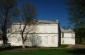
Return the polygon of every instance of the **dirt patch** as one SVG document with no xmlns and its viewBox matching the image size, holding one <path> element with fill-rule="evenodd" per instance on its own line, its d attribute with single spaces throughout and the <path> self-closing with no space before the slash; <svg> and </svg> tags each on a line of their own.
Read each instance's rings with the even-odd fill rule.
<svg viewBox="0 0 85 55">
<path fill-rule="evenodd" d="M 85 45 L 70 45 L 66 48 L 78 48 L 82 49 L 85 48 Z"/>
</svg>

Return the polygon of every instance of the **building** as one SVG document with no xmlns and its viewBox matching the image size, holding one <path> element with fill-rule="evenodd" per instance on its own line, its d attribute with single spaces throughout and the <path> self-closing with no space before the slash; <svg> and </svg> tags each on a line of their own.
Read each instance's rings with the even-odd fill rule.
<svg viewBox="0 0 85 55">
<path fill-rule="evenodd" d="M 33 26 L 31 25 L 31 26 L 28 25 L 28 26 L 26 27 L 26 30 L 24 34 L 25 36 L 27 32 L 29 31 L 28 28 L 30 28 L 31 27 L 32 29 L 30 29 L 31 31 L 28 33 L 28 35 L 27 35 L 28 37 L 27 38 L 28 40 L 26 41 L 26 46 L 32 46 L 32 45 L 36 45 L 41 47 L 58 47 L 58 42 L 59 41 L 58 38 L 59 38 L 59 32 L 58 29 L 60 28 L 58 26 L 59 23 L 56 21 L 56 22 L 52 22 L 52 21 L 46 21 L 44 20 L 43 22 L 42 20 L 37 21 L 37 23 L 35 24 L 35 26 Z M 10 40 L 8 42 L 11 43 L 12 46 L 21 46 L 22 44 L 21 34 L 19 33 L 20 29 L 22 29 L 24 25 L 24 24 L 21 24 L 21 28 L 20 28 L 20 23 L 15 23 L 11 26 L 11 28 L 9 29 L 8 33 L 9 32 L 8 35 L 9 36 L 8 39 Z M 33 40 L 33 37 L 35 40 Z M 32 39 L 30 40 L 30 38 Z M 35 41 L 33 42 L 33 41 Z M 9 35 L 10 35 L 10 36 Z M 36 42 L 36 43 L 35 42 Z M 34 43 L 34 44 L 33 43 Z"/>
<path fill-rule="evenodd" d="M 65 29 L 61 28 L 61 44 L 71 44 L 72 45 L 73 44 L 74 46 L 75 42 L 75 34 L 73 30 L 69 29 Z"/>
<path fill-rule="evenodd" d="M 46 47 L 57 47 L 61 44 L 72 44 L 76 41 L 74 41 L 71 43 L 72 42 L 66 43 L 67 40 L 68 42 L 68 39 L 63 38 L 66 37 L 67 38 L 70 37 L 69 40 L 73 37 L 71 36 L 69 36 L 67 37 L 67 34 L 63 36 L 63 33 L 65 34 L 66 32 L 62 32 L 62 30 L 60 28 L 59 22 L 58 21 L 52 22 L 54 21 L 39 20 L 38 20 L 35 25 L 30 25 L 26 26 L 26 28 L 24 33 L 25 39 L 26 37 L 25 45 L 27 46 L 31 46 Z M 23 24 L 19 23 L 14 23 L 8 30 L 8 35 L 7 33 L 8 39 L 8 43 L 11 43 L 12 46 L 22 46 L 22 43 L 21 32 L 20 32 L 23 28 L 24 24 L 22 23 Z M 68 35 L 70 35 L 69 33 Z"/>
</svg>

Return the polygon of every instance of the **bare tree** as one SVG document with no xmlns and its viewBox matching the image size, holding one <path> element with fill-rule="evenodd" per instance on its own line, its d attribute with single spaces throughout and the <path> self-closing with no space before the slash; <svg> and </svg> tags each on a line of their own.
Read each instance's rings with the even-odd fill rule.
<svg viewBox="0 0 85 55">
<path fill-rule="evenodd" d="M 31 42 L 32 47 L 38 47 L 41 43 L 41 37 L 37 35 L 35 34 L 37 33 L 34 33 L 30 34 L 29 38 L 30 44 Z"/>
<path fill-rule="evenodd" d="M 12 17 L 12 19 L 17 16 L 18 13 L 17 12 L 18 9 L 16 8 L 17 6 L 18 0 L 0 0 L 0 21 L 2 33 L 2 36 L 3 44 L 6 44 L 8 39 L 7 38 L 7 29 L 9 25 L 8 25 L 11 19 Z"/>
<path fill-rule="evenodd" d="M 34 29 L 35 28 L 33 28 L 36 21 L 35 22 L 36 18 L 35 19 L 36 15 L 36 11 L 34 6 L 29 4 L 30 3 L 25 3 L 24 5 L 23 3 L 22 10 L 22 15 L 21 13 L 22 17 L 23 23 L 21 23 L 20 27 L 21 25 L 21 28 L 20 33 L 21 31 L 22 44 L 23 44 L 22 47 L 25 48 L 25 42 L 27 38 L 28 33 Z M 23 24 L 23 25 L 22 26 L 22 24 Z"/>
</svg>

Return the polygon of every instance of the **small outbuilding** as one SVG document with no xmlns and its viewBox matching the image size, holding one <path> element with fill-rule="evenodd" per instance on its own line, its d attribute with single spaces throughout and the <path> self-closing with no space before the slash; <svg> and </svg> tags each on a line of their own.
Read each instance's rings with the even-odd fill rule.
<svg viewBox="0 0 85 55">
<path fill-rule="evenodd" d="M 69 44 L 74 45 L 75 43 L 75 32 L 71 29 L 65 29 L 61 28 L 61 44 Z"/>
</svg>

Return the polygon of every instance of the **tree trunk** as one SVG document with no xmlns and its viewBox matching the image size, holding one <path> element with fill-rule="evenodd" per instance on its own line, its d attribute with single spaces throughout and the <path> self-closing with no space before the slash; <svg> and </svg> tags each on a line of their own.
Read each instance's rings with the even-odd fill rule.
<svg viewBox="0 0 85 55">
<path fill-rule="evenodd" d="M 22 33 L 22 48 L 25 48 L 25 43 L 23 35 L 23 31 Z"/>
<path fill-rule="evenodd" d="M 7 44 L 8 39 L 7 38 L 7 18 L 5 18 L 4 24 L 2 26 L 2 36 L 3 44 Z"/>
<path fill-rule="evenodd" d="M 22 41 L 22 48 L 25 48 L 25 44 L 23 40 Z"/>
<path fill-rule="evenodd" d="M 23 34 L 24 36 L 25 27 L 26 29 L 27 22 L 26 22 L 24 27 L 22 31 L 21 30 L 22 42 L 22 48 L 25 48 L 25 40 Z"/>
</svg>

